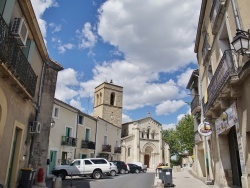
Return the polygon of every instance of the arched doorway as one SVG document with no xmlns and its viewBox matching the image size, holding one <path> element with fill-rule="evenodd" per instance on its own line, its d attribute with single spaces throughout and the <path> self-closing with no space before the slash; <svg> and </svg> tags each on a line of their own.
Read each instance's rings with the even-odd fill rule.
<svg viewBox="0 0 250 188">
<path fill-rule="evenodd" d="M 149 168 L 151 167 L 150 163 L 152 163 L 151 159 L 151 155 L 153 151 L 153 148 L 151 146 L 147 146 L 145 149 L 144 160 L 144 164 L 148 166 L 146 167 Z"/>
</svg>

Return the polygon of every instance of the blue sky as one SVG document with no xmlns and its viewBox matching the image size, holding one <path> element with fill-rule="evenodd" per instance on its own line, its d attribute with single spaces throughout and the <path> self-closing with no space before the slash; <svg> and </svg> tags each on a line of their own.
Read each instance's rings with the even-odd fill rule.
<svg viewBox="0 0 250 188">
<path fill-rule="evenodd" d="M 190 106 L 186 103 L 191 101 L 190 91 L 186 90 L 187 83 L 193 70 L 197 68 L 197 63 L 194 51 L 194 44 L 201 2 L 196 0 L 109 0 L 59 0 L 31 0 L 51 59 L 55 60 L 63 66 L 64 70 L 59 73 L 55 97 L 89 114 L 93 112 L 93 100 L 94 88 L 103 82 L 113 80 L 114 84 L 122 86 L 124 90 L 123 107 L 123 123 L 145 117 L 149 111 L 151 116 L 162 124 L 164 128 L 173 127 L 184 114 L 190 113 Z"/>
</svg>

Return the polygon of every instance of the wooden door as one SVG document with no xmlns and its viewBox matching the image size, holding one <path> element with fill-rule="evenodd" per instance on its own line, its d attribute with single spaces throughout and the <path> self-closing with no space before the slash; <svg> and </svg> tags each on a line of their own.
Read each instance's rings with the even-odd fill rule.
<svg viewBox="0 0 250 188">
<path fill-rule="evenodd" d="M 144 164 L 147 165 L 147 168 L 150 168 L 149 164 L 149 160 L 150 158 L 148 154 L 145 154 L 144 157 Z"/>
</svg>

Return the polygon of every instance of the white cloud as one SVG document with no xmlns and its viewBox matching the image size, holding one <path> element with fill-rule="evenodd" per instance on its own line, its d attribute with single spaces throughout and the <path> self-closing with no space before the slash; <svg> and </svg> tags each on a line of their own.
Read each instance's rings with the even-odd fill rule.
<svg viewBox="0 0 250 188">
<path fill-rule="evenodd" d="M 170 129 L 176 129 L 176 124 L 164 124 L 162 125 L 163 129 L 163 130 Z"/>
<path fill-rule="evenodd" d="M 71 99 L 69 102 L 70 105 L 78 109 L 83 112 L 84 111 L 86 110 L 81 106 L 81 102 L 79 97 L 76 99 Z"/>
<path fill-rule="evenodd" d="M 132 118 L 131 118 L 127 115 L 126 114 L 122 114 L 122 123 L 125 123 L 133 121 L 132 120 Z"/>
<path fill-rule="evenodd" d="M 187 114 L 179 114 L 177 117 L 177 122 L 181 121 L 185 116 Z"/>
<path fill-rule="evenodd" d="M 133 64 L 137 65 L 144 69 L 156 71 L 165 71 L 176 70 L 180 67 L 196 61 L 195 56 L 193 52 L 194 44 L 200 6 L 200 0 L 186 1 L 187 0 L 171 1 L 159 0 L 155 1 L 151 0 L 145 1 L 143 0 L 129 1 L 109 0 L 104 3 L 99 10 L 99 17 L 98 34 L 102 37 L 104 41 L 109 43 L 115 46 L 124 53 L 127 59 L 129 58 Z"/>
<path fill-rule="evenodd" d="M 62 25 L 61 24 L 57 25 L 54 23 L 50 23 L 49 26 L 50 27 L 53 29 L 52 33 L 58 32 L 62 30 Z"/>
<path fill-rule="evenodd" d="M 70 68 L 69 69 L 65 69 L 59 72 L 58 75 L 56 89 L 55 97 L 58 99 L 63 101 L 66 102 L 66 100 L 70 100 L 78 95 L 79 95 L 78 89 L 79 85 L 79 83 L 77 79 L 77 72 L 74 70 Z"/>
<path fill-rule="evenodd" d="M 78 37 L 80 40 L 80 44 L 77 46 L 81 49 L 89 48 L 93 48 L 97 41 L 97 37 L 92 30 L 94 29 L 92 28 L 90 23 L 88 21 L 86 24 L 85 22 L 83 29 L 81 31 L 77 30 L 76 32 L 78 36 Z"/>
<path fill-rule="evenodd" d="M 181 86 L 185 88 L 186 88 L 187 85 L 191 75 L 193 71 L 193 69 L 188 68 L 186 71 L 178 76 L 177 75 L 178 81 L 177 82 L 179 86 Z"/>
<path fill-rule="evenodd" d="M 74 48 L 74 44 L 69 43 L 65 44 L 61 44 L 59 43 L 58 47 L 59 53 L 65 53 L 66 49 L 73 49 Z"/>
<path fill-rule="evenodd" d="M 173 100 L 174 101 L 169 100 L 167 101 L 165 101 L 160 104 L 156 106 L 156 114 L 159 115 L 169 115 L 171 113 L 175 112 L 181 108 L 182 107 L 186 105 L 186 103 L 184 101 L 180 100 L 179 101 Z"/>
</svg>

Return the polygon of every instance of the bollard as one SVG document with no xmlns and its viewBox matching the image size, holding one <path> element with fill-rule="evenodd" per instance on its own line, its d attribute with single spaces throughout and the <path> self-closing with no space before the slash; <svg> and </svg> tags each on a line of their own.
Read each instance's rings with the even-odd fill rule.
<svg viewBox="0 0 250 188">
<path fill-rule="evenodd" d="M 37 182 L 39 183 L 43 183 L 44 173 L 44 169 L 43 168 L 39 168 Z"/>
<path fill-rule="evenodd" d="M 56 179 L 55 177 L 55 180 L 53 184 L 53 188 L 62 188 L 62 181 L 61 177 L 57 177 Z"/>
</svg>

